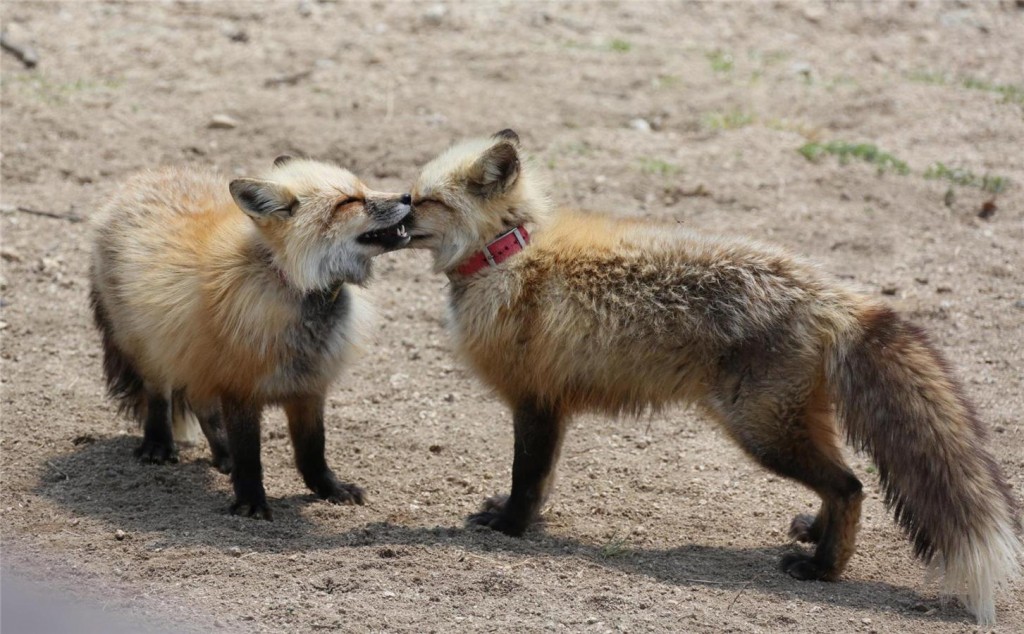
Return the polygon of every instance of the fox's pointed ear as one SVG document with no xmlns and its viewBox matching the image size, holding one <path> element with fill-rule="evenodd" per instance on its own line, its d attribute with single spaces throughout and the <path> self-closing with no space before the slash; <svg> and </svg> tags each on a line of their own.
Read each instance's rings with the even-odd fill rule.
<svg viewBox="0 0 1024 634">
<path fill-rule="evenodd" d="M 469 174 L 469 181 L 470 191 L 482 198 L 490 198 L 504 193 L 513 187 L 518 179 L 520 168 L 520 163 L 517 149 L 513 144 L 503 140 L 490 148 L 473 164 Z"/>
<path fill-rule="evenodd" d="M 297 203 L 296 197 L 285 187 L 275 182 L 255 179 L 244 178 L 233 180 L 229 186 L 230 192 L 234 200 L 241 210 L 251 217 L 260 221 L 273 218 L 286 218 L 291 216 Z"/>
<path fill-rule="evenodd" d="M 281 155 L 274 159 L 273 165 L 276 167 L 279 167 L 284 165 L 293 160 L 294 157 L 288 155 Z"/>
<path fill-rule="evenodd" d="M 520 139 L 517 133 L 511 129 L 504 129 L 494 134 L 492 138 L 501 139 L 507 141 L 519 148 L 520 143 Z"/>
</svg>

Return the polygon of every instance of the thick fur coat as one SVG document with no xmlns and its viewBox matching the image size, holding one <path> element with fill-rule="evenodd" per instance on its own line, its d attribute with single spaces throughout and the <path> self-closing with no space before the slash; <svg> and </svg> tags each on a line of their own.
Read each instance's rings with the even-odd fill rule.
<svg viewBox="0 0 1024 634">
<path fill-rule="evenodd" d="M 235 509 L 247 508 L 252 515 L 271 516 L 264 495 L 259 454 L 259 413 L 266 404 L 282 404 L 287 412 L 298 466 L 311 489 L 332 501 L 361 501 L 359 489 L 336 481 L 323 456 L 323 398 L 358 342 L 369 306 L 350 282 L 361 283 L 369 276 L 371 258 L 407 241 L 402 221 L 409 212 L 408 196 L 373 191 L 348 171 L 326 163 L 281 157 L 264 178 L 227 181 L 212 173 L 188 167 L 142 173 L 126 183 L 96 217 L 90 298 L 104 347 L 104 366 L 110 394 L 145 426 L 139 457 L 158 462 L 176 458 L 171 423 L 195 414 L 210 443 L 217 467 L 232 472 L 236 491 Z"/>
<path fill-rule="evenodd" d="M 514 409 L 515 447 L 511 495 L 490 500 L 468 521 L 515 535 L 522 533 L 539 512 L 548 490 L 568 421 L 582 410 L 628 415 L 677 403 L 696 403 L 762 466 L 810 487 L 823 498 L 819 514 L 794 518 L 791 536 L 817 544 L 814 554 L 790 553 L 783 558 L 782 569 L 800 579 L 837 579 L 854 551 L 863 487 L 840 455 L 839 431 L 877 463 L 887 502 L 914 545 L 915 553 L 944 573 L 945 590 L 960 597 L 981 623 L 993 622 L 995 589 L 1019 571 L 1020 513 L 1003 474 L 987 447 L 987 434 L 947 363 L 922 332 L 878 301 L 846 289 L 805 262 L 774 247 L 740 239 L 705 236 L 679 228 L 551 209 L 544 188 L 522 154 L 516 134 L 506 132 L 456 145 L 425 166 L 412 191 L 414 211 L 411 246 L 432 250 L 436 267 L 451 277 L 451 325 L 459 355 Z M 519 254 L 467 277 L 458 266 L 502 231 L 529 224 L 534 238 Z"/>
</svg>

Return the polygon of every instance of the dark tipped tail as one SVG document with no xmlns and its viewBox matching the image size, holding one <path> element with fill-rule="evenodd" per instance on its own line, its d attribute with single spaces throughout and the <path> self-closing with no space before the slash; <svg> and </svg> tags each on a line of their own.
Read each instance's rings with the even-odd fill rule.
<svg viewBox="0 0 1024 634">
<path fill-rule="evenodd" d="M 915 554 L 943 574 L 945 590 L 959 597 L 981 623 L 995 622 L 994 595 L 999 586 L 1020 572 L 1019 511 L 999 466 L 987 448 L 987 434 L 947 364 L 922 331 L 882 305 L 864 309 L 859 318 L 862 328 L 853 339 L 840 344 L 831 358 L 828 371 L 833 397 L 851 443 L 868 452 L 877 465 L 887 504 L 914 545 Z"/>
<path fill-rule="evenodd" d="M 132 362 L 117 346 L 113 339 L 112 325 L 98 290 L 93 286 L 90 291 L 90 303 L 93 310 L 94 322 L 101 335 L 103 350 L 103 366 L 108 395 L 116 402 L 120 413 L 126 415 L 140 423 L 144 420 L 146 411 L 146 393 L 143 379 Z"/>
</svg>

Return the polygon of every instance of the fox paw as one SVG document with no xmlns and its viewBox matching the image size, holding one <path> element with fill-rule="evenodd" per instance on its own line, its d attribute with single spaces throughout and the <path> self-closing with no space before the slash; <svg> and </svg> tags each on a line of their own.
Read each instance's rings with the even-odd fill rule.
<svg viewBox="0 0 1024 634">
<path fill-rule="evenodd" d="M 365 499 L 365 494 L 354 484 L 350 484 L 346 482 L 341 482 L 335 481 L 332 491 L 326 495 L 323 493 L 317 493 L 318 496 L 334 504 L 356 504 L 361 505 Z"/>
<path fill-rule="evenodd" d="M 782 570 L 791 576 L 799 580 L 831 580 L 832 576 L 832 569 L 815 560 L 813 556 L 801 553 L 788 553 L 781 558 L 780 566 Z"/>
<path fill-rule="evenodd" d="M 794 517 L 791 523 L 788 533 L 789 537 L 796 541 L 808 543 L 817 543 L 820 539 L 820 526 L 815 525 L 815 516 L 807 514 L 802 514 Z"/>
<path fill-rule="evenodd" d="M 482 502 L 480 512 L 470 515 L 466 521 L 466 527 L 472 527 L 477 526 L 490 528 L 511 536 L 517 537 L 523 535 L 529 523 L 508 514 L 506 511 L 509 495 L 499 494 L 487 498 Z"/>
<path fill-rule="evenodd" d="M 485 499 L 481 506 L 481 511 L 486 511 L 498 513 L 504 510 L 510 496 L 503 494 L 498 494 Z"/>
<path fill-rule="evenodd" d="M 467 518 L 466 525 L 471 528 L 476 526 L 489 528 L 514 537 L 519 537 L 525 532 L 526 526 L 516 519 L 510 518 L 501 512 L 482 511 L 471 515 Z"/>
<path fill-rule="evenodd" d="M 365 497 L 364 491 L 356 485 L 339 481 L 332 470 L 328 469 L 313 476 L 305 477 L 306 484 L 318 497 L 334 504 L 363 505 Z"/>
<path fill-rule="evenodd" d="M 230 506 L 230 513 L 233 515 L 243 515 L 248 517 L 273 521 L 272 512 L 266 500 L 243 501 L 236 498 L 236 501 Z"/>
<path fill-rule="evenodd" d="M 141 462 L 153 464 L 177 463 L 179 459 L 177 450 L 173 443 L 167 443 L 152 441 L 154 440 L 144 439 L 141 445 L 134 450 L 134 454 Z"/>
</svg>

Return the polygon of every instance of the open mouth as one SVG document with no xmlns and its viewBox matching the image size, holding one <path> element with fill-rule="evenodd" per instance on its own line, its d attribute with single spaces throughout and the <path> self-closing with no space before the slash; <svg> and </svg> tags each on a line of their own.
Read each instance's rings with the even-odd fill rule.
<svg viewBox="0 0 1024 634">
<path fill-rule="evenodd" d="M 404 246 L 409 242 L 410 238 L 407 230 L 406 223 L 408 216 L 394 225 L 364 233 L 358 236 L 357 241 L 363 244 L 369 244 L 382 246 L 386 249 L 392 249 Z"/>
</svg>

